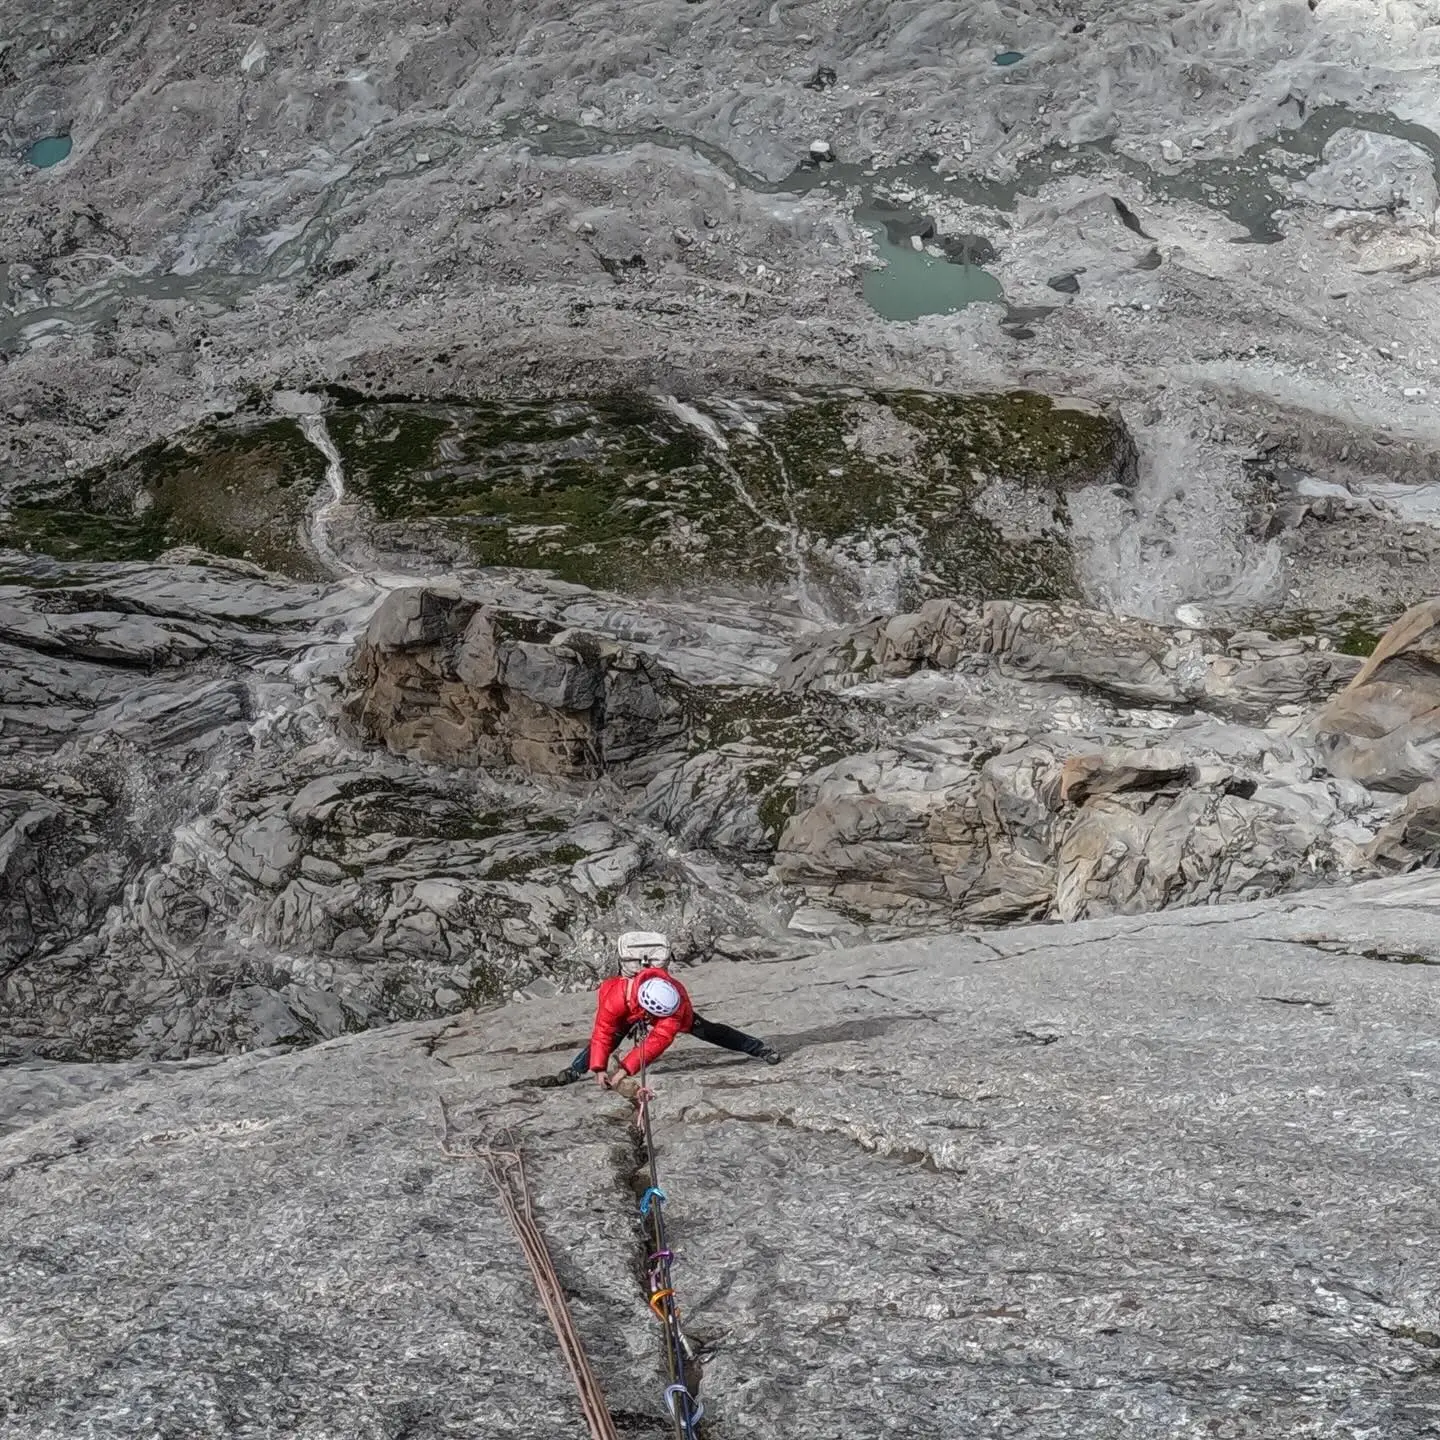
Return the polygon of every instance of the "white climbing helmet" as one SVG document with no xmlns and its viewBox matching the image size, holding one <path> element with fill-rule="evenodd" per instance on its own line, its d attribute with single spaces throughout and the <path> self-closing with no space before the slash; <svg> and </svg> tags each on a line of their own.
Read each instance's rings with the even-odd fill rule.
<svg viewBox="0 0 1440 1440">
<path fill-rule="evenodd" d="M 651 1015 L 660 1018 L 672 1015 L 680 1008 L 680 994 L 675 985 L 668 980 L 658 977 L 652 977 L 642 982 L 638 989 L 637 998 L 641 1008 Z"/>
</svg>

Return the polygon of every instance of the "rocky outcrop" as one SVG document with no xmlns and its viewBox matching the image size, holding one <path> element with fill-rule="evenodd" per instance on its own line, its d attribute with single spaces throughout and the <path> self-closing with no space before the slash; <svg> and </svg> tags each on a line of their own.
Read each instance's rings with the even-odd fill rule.
<svg viewBox="0 0 1440 1440">
<path fill-rule="evenodd" d="M 1405 793 L 1435 778 L 1440 768 L 1440 600 L 1432 599 L 1411 608 L 1385 632 L 1369 659 L 1347 688 L 1327 704 L 1313 722 L 1312 731 L 1330 771 L 1376 789 Z"/>
<path fill-rule="evenodd" d="M 81 571 L 64 584 L 5 587 L 0 701 L 0 1059 L 192 1055 L 331 1038 L 363 1027 L 592 981 L 609 956 L 596 926 L 620 915 L 666 925 L 681 952 L 786 948 L 769 887 L 708 852 L 696 874 L 668 857 L 656 822 L 673 816 L 692 844 L 770 851 L 774 838 L 757 817 L 774 767 L 754 779 L 766 756 L 727 730 L 706 760 L 703 806 L 680 780 L 691 761 L 676 758 L 680 693 L 653 661 L 530 615 L 500 614 L 482 634 L 477 604 L 414 589 L 373 618 L 365 592 L 277 584 L 237 566 L 180 564 Z M 418 746 L 496 718 L 483 766 L 427 765 L 374 748 L 359 750 L 336 733 L 333 692 L 354 652 L 347 637 L 369 626 L 377 684 Z M 593 798 L 571 760 L 608 766 Z M 443 666 L 459 657 L 473 688 Z M 489 653 L 490 684 L 476 682 Z"/>
<path fill-rule="evenodd" d="M 1035 917 L 1070 918 L 1253 897 L 1431 861 L 1424 812 L 1331 772 L 1301 734 L 1301 700 L 1359 665 L 1312 642 L 1175 630 L 1039 603 L 939 604 L 809 644 L 776 686 L 764 681 L 784 631 L 755 604 L 712 617 L 678 602 L 626 606 L 571 585 L 380 591 L 279 585 L 235 567 L 181 564 L 72 575 L 66 583 L 7 587 L 0 770 L 0 1052 L 9 1058 L 166 1057 L 329 1039 L 361 1027 L 594 982 L 612 920 L 670 929 L 682 953 L 792 953 L 842 937 Z M 720 660 L 705 666 L 706 623 L 719 625 Z"/>
<path fill-rule="evenodd" d="M 1434 1043 L 1435 876 L 1418 876 L 1276 904 L 912 940 L 777 965 L 711 964 L 684 974 L 702 1012 L 764 1035 L 786 1055 L 774 1070 L 682 1037 L 653 1072 L 656 1133 L 684 1325 L 705 1355 L 701 1395 L 713 1434 L 763 1440 L 986 1434 L 1003 1415 L 1025 1440 L 1226 1434 L 1246 1412 L 1269 1440 L 1358 1433 L 1420 1439 L 1439 1403 L 1436 1229 L 1440 1111 L 1424 1101 Z M 306 1050 L 176 1064 L 13 1067 L 0 1090 L 0 1205 L 14 1239 L 0 1268 L 0 1313 L 16 1335 L 0 1396 L 8 1440 L 275 1435 L 556 1437 L 585 1431 L 570 1381 L 514 1236 L 468 1148 L 506 1130 L 525 1149 L 537 1213 L 586 1347 L 623 1434 L 665 1432 L 664 1359 L 639 1276 L 628 1106 L 590 1086 L 536 1090 L 587 1034 L 591 1002 L 579 994 L 346 1037 Z"/>
<path fill-rule="evenodd" d="M 393 591 L 374 613 L 351 668 L 351 680 L 358 690 L 346 709 L 363 734 L 398 754 L 433 763 L 486 767 L 515 765 L 533 774 L 588 779 L 640 757 L 650 757 L 675 741 L 682 731 L 681 707 L 662 671 L 652 661 L 598 638 L 534 624 L 507 623 L 460 594 L 419 588 Z"/>
<path fill-rule="evenodd" d="M 996 923 L 1026 918 L 1077 918 L 1251 898 L 1366 873 L 1370 867 L 1364 846 L 1374 832 L 1355 817 L 1372 815 L 1375 804 L 1361 788 L 1307 781 L 1304 753 L 1277 742 L 1258 765 L 1247 764 L 1225 733 L 1175 740 L 1132 734 L 1130 746 L 1097 749 L 1071 736 L 1043 734 L 1028 740 L 990 738 L 1003 748 L 987 758 L 981 736 L 940 758 L 916 745 L 844 760 L 804 782 L 774 860 L 780 878 L 861 918 L 934 925 L 937 909 L 971 922 Z"/>
<path fill-rule="evenodd" d="M 1309 705 L 1333 692 L 1358 672 L 1361 661 L 1333 651 L 1320 640 L 1278 640 L 1255 631 L 1221 635 L 1163 626 L 1073 606 L 1019 601 L 992 601 L 973 607 L 936 599 L 913 611 L 828 634 L 797 649 L 776 677 L 780 685 L 799 690 L 842 687 L 870 680 L 905 676 L 922 669 L 952 670 L 966 664 L 987 663 L 1009 678 L 1087 687 L 1128 706 L 1194 707 L 1237 719 L 1262 720 L 1284 705 Z"/>
<path fill-rule="evenodd" d="M 1408 871 L 1420 868 L 1433 868 L 1440 864 L 1440 782 L 1429 781 L 1420 785 L 1408 795 L 1392 818 L 1378 833 L 1370 848 L 1370 853 L 1378 868 L 1385 871 Z"/>
<path fill-rule="evenodd" d="M 987 924 L 1031 917 L 1077 918 L 1265 895 L 1371 872 L 1370 844 L 1389 804 L 1342 777 L 1317 776 L 1317 756 L 1288 736 L 1308 705 L 1336 691 L 1362 664 L 1313 638 L 1280 641 L 1256 632 L 1218 633 L 1169 628 L 1068 606 L 1006 601 L 968 607 L 944 601 L 829 635 L 798 648 L 778 680 L 801 695 L 898 682 L 930 670 L 954 677 L 943 714 L 890 748 L 848 758 L 806 776 L 776 850 L 776 873 L 814 903 L 837 905 L 853 919 L 933 925 L 937 912 Z"/>
</svg>

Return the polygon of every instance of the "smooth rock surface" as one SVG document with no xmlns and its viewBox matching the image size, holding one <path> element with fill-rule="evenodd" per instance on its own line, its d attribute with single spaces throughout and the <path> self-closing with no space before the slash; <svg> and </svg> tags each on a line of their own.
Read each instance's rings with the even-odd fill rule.
<svg viewBox="0 0 1440 1440">
<path fill-rule="evenodd" d="M 685 1324 L 705 1356 L 702 1392 L 711 1434 L 810 1440 L 856 1435 L 1177 1436 L 1347 1437 L 1368 1433 L 1418 1440 L 1440 1424 L 1437 1338 L 1440 1051 L 1434 1036 L 1436 878 L 1426 875 L 1256 906 L 912 941 L 777 965 L 713 964 L 685 974 L 706 1014 L 763 1032 L 787 1054 L 778 1070 L 683 1039 L 657 1069 L 654 1117 Z M 0 1388 L 0 1417 L 14 1440 L 125 1440 L 169 1432 L 203 1437 L 557 1435 L 580 1424 L 570 1387 L 526 1270 L 481 1168 L 438 1149 L 447 1125 L 452 1147 L 508 1129 L 527 1148 L 539 1216 L 591 1356 L 626 1434 L 664 1435 L 660 1342 L 637 1281 L 636 1154 L 625 1104 L 586 1085 L 551 1092 L 515 1086 L 558 1069 L 586 1032 L 588 1007 L 577 996 L 340 1039 L 302 1051 L 130 1072 L 97 1094 L 78 1067 L 23 1066 L 0 1077 L 11 1132 L 0 1140 L 0 1183 L 9 1266 L 0 1268 L 0 1328 L 10 1356 Z"/>
</svg>

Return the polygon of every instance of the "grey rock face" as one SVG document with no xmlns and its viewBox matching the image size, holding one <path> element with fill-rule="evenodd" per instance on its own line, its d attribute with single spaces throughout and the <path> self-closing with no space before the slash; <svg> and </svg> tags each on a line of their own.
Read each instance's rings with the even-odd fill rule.
<svg viewBox="0 0 1440 1440">
<path fill-rule="evenodd" d="M 1392 803 L 1351 781 L 1325 777 L 1283 713 L 1266 727 L 1206 719 L 1202 707 L 1246 717 L 1290 710 L 1352 671 L 1355 663 L 1303 642 L 1174 630 L 1057 605 L 940 603 L 805 644 L 770 683 L 735 684 L 727 660 L 705 671 L 705 630 L 693 616 L 601 600 L 571 585 L 540 614 L 502 609 L 496 590 L 397 588 L 368 614 L 355 594 L 275 586 L 246 573 L 162 567 L 110 573 L 100 585 L 10 591 L 12 645 L 0 897 L 5 907 L 4 1046 L 10 1056 L 163 1058 L 325 1038 L 386 1020 L 422 1017 L 552 984 L 589 984 L 604 960 L 596 925 L 619 912 L 668 927 L 699 951 L 726 933 L 763 949 L 896 930 L 1138 911 L 1294 890 L 1415 861 L 1406 839 L 1375 841 Z M 168 634 L 206 635 L 204 654 L 141 669 L 124 656 L 95 658 L 94 635 L 119 635 L 134 616 Z M 359 751 L 336 731 L 337 699 L 349 695 L 350 714 L 387 752 Z M 725 655 L 740 644 L 728 615 L 716 640 Z M 777 642 L 754 611 L 755 654 Z M 683 681 L 651 651 L 686 655 Z"/>
<path fill-rule="evenodd" d="M 1247 898 L 1430 861 L 1422 815 L 1389 817 L 1394 802 L 1337 773 L 1295 731 L 1304 702 L 1334 689 L 1358 664 L 1308 642 L 1171 629 L 1060 605 L 942 602 L 802 644 L 771 683 L 736 684 L 728 659 L 706 671 L 704 625 L 678 608 L 603 600 L 584 591 L 398 588 L 382 598 L 275 585 L 242 571 L 181 566 L 116 570 L 90 583 L 33 590 L 11 586 L 0 880 L 4 916 L 5 1053 L 56 1058 L 185 1055 L 322 1039 L 386 1020 L 422 1017 L 555 984 L 589 984 L 602 964 L 605 916 L 667 925 L 698 951 L 726 933 L 763 949 L 869 934 L 1046 916 L 1072 918 Z M 741 651 L 736 616 L 755 626 L 752 654 L 779 647 L 758 610 L 727 613 L 717 632 L 718 655 Z M 348 692 L 350 713 L 388 752 L 359 751 L 336 731 L 337 700 Z M 1398 640 L 1371 664 L 1416 664 Z M 686 679 L 670 674 L 657 652 L 685 655 Z M 530 607 L 519 614 L 496 602 L 510 592 Z M 191 636 L 171 651 L 156 636 Z"/>
<path fill-rule="evenodd" d="M 535 616 L 502 617 L 527 639 L 499 636 L 474 602 L 418 589 L 403 591 L 372 616 L 362 654 L 382 654 L 413 683 L 387 692 L 416 735 L 443 735 L 492 713 L 509 758 L 538 770 L 429 771 L 412 759 L 359 751 L 337 735 L 337 683 L 374 598 L 345 585 L 327 593 L 258 579 L 238 567 L 109 568 L 68 587 L 10 587 L 0 782 L 0 1056 L 167 1057 L 320 1040 L 374 1024 L 496 1001 L 538 983 L 589 985 L 607 957 L 601 917 L 665 918 L 682 952 L 728 932 L 758 943 L 782 924 L 752 878 L 709 855 L 694 871 L 672 862 L 638 798 L 674 761 L 681 716 L 675 688 L 652 660 L 572 629 L 559 645 L 534 639 L 559 627 Z M 742 767 L 720 764 L 707 843 L 771 848 Z M 633 821 L 608 789 L 594 796 L 554 765 L 573 743 L 637 797 Z M 152 633 L 206 635 L 206 650 L 159 657 Z M 100 655 L 93 636 L 130 634 L 140 648 Z"/>
<path fill-rule="evenodd" d="M 1421 1440 L 1440 1406 L 1434 1354 L 1440 1131 L 1431 1103 L 1435 966 L 1387 961 L 1432 957 L 1436 880 L 1428 875 L 1264 905 L 906 941 L 781 965 L 713 964 L 685 976 L 705 1014 L 764 1033 L 787 1057 L 775 1070 L 682 1038 L 656 1068 L 654 1117 L 685 1326 L 706 1356 L 701 1392 L 715 1434 L 817 1440 L 841 1435 L 981 1433 L 999 1417 L 1024 1440 L 1107 1440 L 1140 1432 L 1200 1438 L 1253 1423 L 1278 1440 L 1368 1432 Z M 587 1032 L 589 1003 L 578 995 L 191 1067 L 26 1067 L 5 1072 L 0 1198 L 14 1241 L 0 1273 L 0 1313 L 21 1337 L 3 1380 L 4 1430 L 16 1440 L 147 1439 L 159 1429 L 213 1437 L 488 1434 L 548 1439 L 580 1425 L 572 1391 L 520 1254 L 478 1165 L 442 1153 L 508 1129 L 527 1150 L 540 1222 L 613 1411 L 635 1434 L 664 1433 L 663 1358 L 636 1274 L 635 1156 L 624 1103 L 591 1087 L 514 1088 L 552 1072 Z"/>
<path fill-rule="evenodd" d="M 890 749 L 848 758 L 805 777 L 776 850 L 776 871 L 817 903 L 840 902 L 855 918 L 928 925 L 944 910 L 987 924 L 1043 915 L 1067 919 L 1258 896 L 1372 872 L 1368 846 L 1390 802 L 1321 769 L 1321 756 L 1287 735 L 1305 706 L 1333 693 L 1361 663 L 1304 641 L 1280 641 L 1252 632 L 1215 636 L 1060 606 L 995 601 L 976 608 L 935 601 L 914 612 L 853 627 L 799 647 L 777 680 L 800 693 L 869 686 L 940 671 L 979 686 L 1021 680 L 1033 709 L 1011 697 L 985 715 L 958 704 Z M 1078 714 L 1065 691 L 1104 697 L 1109 713 Z M 1203 712 L 1231 718 L 1228 726 L 1206 721 Z"/>
<path fill-rule="evenodd" d="M 1368 795 L 1304 780 L 1305 759 L 1268 746 L 1263 766 L 1233 765 L 1202 737 L 1171 731 L 1160 746 L 1153 735 L 1131 734 L 1128 747 L 1094 751 L 1073 734 L 1041 734 L 987 759 L 983 734 L 938 765 L 909 746 L 842 761 L 805 781 L 776 851 L 776 872 L 818 901 L 838 900 L 856 915 L 931 926 L 946 909 L 967 920 L 995 923 L 1044 916 L 1071 919 L 1257 896 L 1313 886 L 1371 870 L 1365 846 L 1374 832 L 1350 817 L 1374 811 Z M 1286 769 L 1292 783 L 1272 783 Z"/>
<path fill-rule="evenodd" d="M 1434 1429 L 1435 1164 L 1428 888 L 1288 895 L 1287 906 L 945 940 L 779 967 L 765 921 L 820 944 L 893 928 L 1206 902 L 1430 858 L 1433 763 L 1421 650 L 1351 691 L 1318 749 L 1292 731 L 1354 668 L 1303 643 L 1115 623 L 1038 606 L 886 622 L 877 665 L 816 648 L 814 677 L 772 707 L 775 657 L 833 609 L 820 586 L 786 596 L 627 600 L 490 574 L 463 603 L 397 611 L 374 632 L 387 671 L 383 754 L 335 734 L 341 673 L 384 568 L 462 549 L 338 506 L 309 537 L 353 579 L 321 591 L 181 564 L 56 574 L 0 604 L 0 1055 L 173 1057 L 3 1072 L 0 1428 L 24 1437 L 557 1435 L 576 1419 L 516 1255 L 473 1182 L 431 1151 L 432 1084 L 461 1133 L 530 1114 L 540 1203 L 627 1433 L 658 1419 L 658 1357 L 637 1289 L 626 1117 L 594 1092 L 537 1097 L 508 1087 L 553 1068 L 584 1031 L 578 1000 L 355 1039 L 343 1032 L 592 978 L 611 924 L 633 908 L 692 943 L 768 962 L 706 972 L 701 1000 L 790 1050 L 775 1074 L 690 1049 L 675 1055 L 658 1108 L 715 1438 L 901 1435 L 1392 1437 Z M 283 386 L 275 407 L 318 423 L 322 385 L 428 397 L 606 388 L 1027 386 L 1118 407 L 1144 454 L 1083 491 L 1017 490 L 948 445 L 913 472 L 931 532 L 957 479 L 1008 551 L 1068 523 L 1077 589 L 1152 620 L 1307 596 L 1338 611 L 1359 574 L 1378 613 L 1436 588 L 1435 548 L 1350 492 L 1252 531 L 1243 457 L 1260 448 L 1333 483 L 1433 479 L 1434 167 L 1383 112 L 1424 117 L 1434 29 L 1421 4 L 1113 5 L 1081 22 L 1059 7 L 821 6 L 616 6 L 513 7 L 442 4 L 230 7 L 12 0 L 0 46 L 0 108 L 12 157 L 40 134 L 74 135 L 64 166 L 0 165 L 0 490 L 63 479 Z M 953 257 L 993 266 L 1011 303 L 892 327 L 866 308 L 863 275 L 875 254 L 852 209 L 867 181 L 905 186 Z M 830 555 L 809 541 L 783 461 L 749 531 L 793 579 L 847 562 L 844 615 L 896 608 L 913 535 Z M 804 196 L 774 190 L 815 135 L 846 170 L 936 159 Z M 179 1056 L 320 1041 L 313 1051 L 183 1069 Z M 746 724 L 669 683 L 754 690 Z M 791 887 L 761 872 L 786 821 L 795 838 Z M 839 723 L 810 724 L 827 677 Z M 703 508 L 684 541 L 698 553 L 714 531 Z M 1329 125 L 1318 173 L 1301 151 Z M 1064 302 L 1044 281 L 1084 272 Z M 1304 117 L 1296 150 L 1269 143 Z"/>
<path fill-rule="evenodd" d="M 1196 706 L 1239 719 L 1261 720 L 1281 704 L 1311 704 L 1331 693 L 1360 671 L 1358 659 L 1295 641 L 1276 641 L 1265 635 L 1237 634 L 1229 640 L 1073 606 L 995 600 L 973 608 L 938 599 L 909 614 L 896 615 L 839 631 L 798 647 L 777 677 L 781 684 L 800 689 L 853 684 L 868 678 L 903 676 L 923 668 L 952 669 L 969 659 L 991 657 L 1002 674 L 1033 681 L 1087 686 L 1129 705 Z"/>
</svg>

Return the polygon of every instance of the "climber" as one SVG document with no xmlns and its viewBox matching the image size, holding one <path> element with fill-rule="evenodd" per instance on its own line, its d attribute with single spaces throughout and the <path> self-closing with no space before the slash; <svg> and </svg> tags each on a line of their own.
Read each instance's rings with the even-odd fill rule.
<svg viewBox="0 0 1440 1440">
<path fill-rule="evenodd" d="M 668 972 L 669 950 L 663 936 L 649 932 L 628 932 L 620 937 L 620 973 L 602 982 L 597 995 L 597 1009 L 590 1043 L 556 1079 L 561 1085 L 579 1080 L 587 1070 L 596 1073 L 601 1086 L 616 1085 L 656 1060 L 680 1033 L 778 1065 L 782 1056 L 761 1039 L 696 1014 L 684 987 Z M 649 1030 L 620 1062 L 621 1072 L 612 1083 L 607 1074 L 610 1057 L 635 1026 L 648 1022 Z"/>
</svg>

